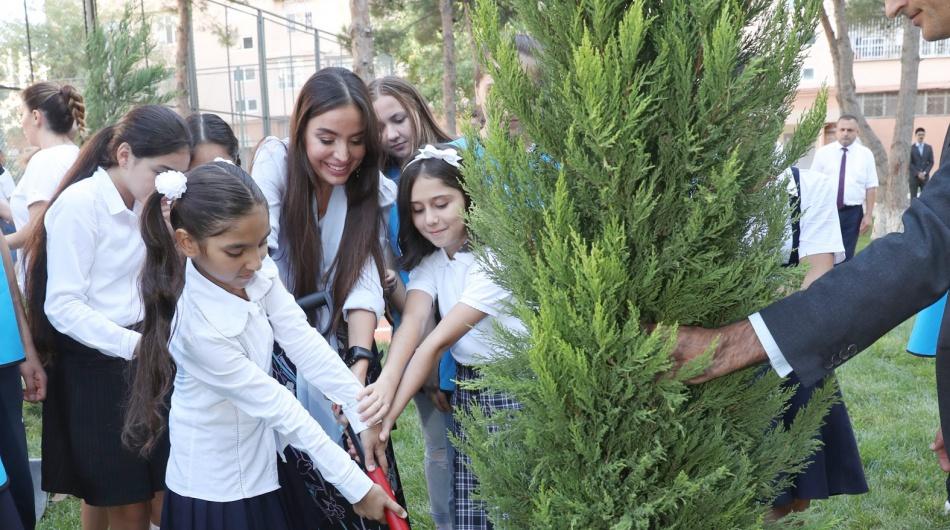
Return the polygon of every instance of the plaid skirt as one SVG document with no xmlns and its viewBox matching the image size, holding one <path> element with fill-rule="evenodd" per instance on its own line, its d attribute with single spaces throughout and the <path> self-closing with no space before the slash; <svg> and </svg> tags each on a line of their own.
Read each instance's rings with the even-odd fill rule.
<svg viewBox="0 0 950 530">
<path fill-rule="evenodd" d="M 485 502 L 474 498 L 474 492 L 478 486 L 478 480 L 470 468 L 471 459 L 457 448 L 455 452 L 454 466 L 455 516 L 454 530 L 489 530 L 493 528 L 488 519 Z M 503 394 L 472 390 L 458 385 L 451 399 L 454 411 L 466 413 L 476 406 L 485 414 L 490 414 L 497 410 L 518 410 L 522 406 L 510 396 Z M 475 368 L 457 363 L 456 381 L 460 383 L 477 379 L 479 376 Z M 454 421 L 453 432 L 459 440 L 465 440 L 464 434 L 459 425 L 459 421 Z M 498 425 L 489 425 L 489 432 L 497 432 Z"/>
</svg>

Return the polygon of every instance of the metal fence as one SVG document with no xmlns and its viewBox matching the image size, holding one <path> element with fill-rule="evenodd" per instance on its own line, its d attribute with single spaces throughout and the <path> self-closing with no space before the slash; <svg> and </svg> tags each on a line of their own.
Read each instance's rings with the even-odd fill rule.
<svg viewBox="0 0 950 530">
<path fill-rule="evenodd" d="M 193 4 L 193 19 L 188 73 L 194 89 L 190 95 L 191 109 L 218 114 L 231 124 L 241 144 L 243 158 L 248 161 L 250 152 L 261 138 L 267 135 L 286 136 L 296 96 L 304 82 L 318 69 L 330 66 L 352 67 L 352 57 L 344 40 L 335 33 L 315 26 L 327 27 L 327 19 L 344 20 L 343 13 L 328 13 L 324 1 L 320 14 L 309 10 L 314 2 L 257 2 L 258 5 L 271 5 L 284 9 L 283 13 L 226 0 L 204 0 Z M 14 160 L 23 141 L 16 137 L 19 121 L 19 89 L 32 82 L 28 73 L 39 60 L 32 49 L 24 49 L 15 74 L 0 80 L 0 128 L 10 134 L 0 136 L 0 145 Z M 146 60 L 174 66 L 178 39 L 177 31 L 178 15 L 162 0 L 133 0 L 132 4 L 142 23 L 148 25 L 155 47 Z M 24 3 L 26 14 L 22 22 L 27 35 L 44 20 L 42 2 Z M 97 0 L 100 23 L 108 23 L 109 13 L 116 13 L 127 0 Z M 377 56 L 375 66 L 377 75 L 393 74 L 395 64 L 390 56 Z M 28 42 L 47 37 L 47 33 L 33 31 Z M 75 2 L 75 16 L 82 20 L 82 2 Z M 47 79 L 39 66 L 34 76 L 36 81 Z M 81 79 L 50 79 L 72 83 L 82 87 Z M 348 10 L 348 1 L 338 0 L 338 10 Z M 174 88 L 173 80 L 167 80 L 165 88 L 170 91 Z"/>
</svg>

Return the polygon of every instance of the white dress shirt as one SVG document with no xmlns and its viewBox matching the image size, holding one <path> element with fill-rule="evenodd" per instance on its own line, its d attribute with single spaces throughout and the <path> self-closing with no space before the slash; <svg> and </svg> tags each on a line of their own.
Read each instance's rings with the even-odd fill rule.
<svg viewBox="0 0 950 530">
<path fill-rule="evenodd" d="M 798 254 L 799 258 L 819 254 L 829 253 L 834 255 L 834 262 L 839 263 L 844 260 L 845 254 L 836 204 L 837 182 L 826 175 L 808 169 L 800 169 L 801 204 L 801 215 L 799 219 L 799 241 Z M 783 251 L 783 262 L 787 263 L 792 247 L 791 219 L 789 219 Z M 780 178 L 787 179 L 786 185 L 788 193 L 798 197 L 798 191 L 790 170 L 786 170 Z"/>
<path fill-rule="evenodd" d="M 457 304 L 461 303 L 489 315 L 480 321 L 451 347 L 452 356 L 461 364 L 469 366 L 483 364 L 506 355 L 497 347 L 496 332 L 496 323 L 511 331 L 525 333 L 525 327 L 519 319 L 510 313 L 508 305 L 511 301 L 511 293 L 498 285 L 491 279 L 481 262 L 470 252 L 458 251 L 451 260 L 441 248 L 426 257 L 409 272 L 408 290 L 418 290 L 426 293 L 438 302 L 440 313 L 444 316 Z"/>
<path fill-rule="evenodd" d="M 48 210 L 45 217 L 47 236 L 47 293 L 44 308 L 50 322 L 58 331 L 106 355 L 131 359 L 140 334 L 124 327 L 140 322 L 144 314 L 138 281 L 145 257 L 145 247 L 140 232 L 137 202 L 134 211 L 127 208 L 109 174 L 100 167 L 92 176 L 72 185 L 64 191 Z"/>
<path fill-rule="evenodd" d="M 51 199 L 66 173 L 78 157 L 79 147 L 70 143 L 45 148 L 35 153 L 29 161 L 24 172 L 10 197 L 10 202 L 14 223 L 17 230 L 23 228 L 29 221 L 29 206 L 42 201 L 47 202 Z"/>
<path fill-rule="evenodd" d="M 188 259 L 184 289 L 178 304 L 169 348 L 177 366 L 169 416 L 170 450 L 166 478 L 167 486 L 179 495 L 215 502 L 228 502 L 261 495 L 278 489 L 277 456 L 285 444 L 277 442 L 277 437 L 309 453 L 318 471 L 352 503 L 361 500 L 373 484 L 343 449 L 332 441 L 289 391 L 270 376 L 273 342 L 277 341 L 303 375 L 342 408 L 357 433 L 366 429 L 356 413 L 357 394 L 363 387 L 325 340 L 315 331 L 279 279 L 276 265 L 268 258 L 245 289 L 249 301 L 233 295 L 210 281 Z"/>
<path fill-rule="evenodd" d="M 847 153 L 843 201 L 845 206 L 862 205 L 865 201 L 867 189 L 876 188 L 879 184 L 874 155 L 868 148 L 856 142 L 847 147 Z M 839 142 L 834 142 L 819 148 L 815 154 L 811 169 L 834 178 L 836 197 L 843 149 Z"/>
<path fill-rule="evenodd" d="M 845 256 L 836 206 L 837 188 L 837 180 L 814 171 L 800 169 L 800 181 L 802 189 L 800 227 L 799 258 L 822 253 L 834 253 L 836 263 L 841 262 Z M 780 377 L 784 377 L 793 371 L 758 312 L 748 318 L 769 359 L 770 364 Z M 794 181 L 789 170 L 782 178 L 788 178 L 788 193 L 796 194 Z M 786 242 L 787 249 L 791 249 L 790 237 Z"/>
</svg>

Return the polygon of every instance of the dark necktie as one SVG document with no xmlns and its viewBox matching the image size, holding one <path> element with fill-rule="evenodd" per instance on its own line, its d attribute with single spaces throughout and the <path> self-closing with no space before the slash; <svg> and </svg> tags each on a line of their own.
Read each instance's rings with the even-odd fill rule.
<svg viewBox="0 0 950 530">
<path fill-rule="evenodd" d="M 844 199 L 845 179 L 846 169 L 847 153 L 848 149 L 846 147 L 842 147 L 842 154 L 839 172 L 839 178 L 837 194 L 837 207 L 840 211 L 844 206 Z"/>
</svg>

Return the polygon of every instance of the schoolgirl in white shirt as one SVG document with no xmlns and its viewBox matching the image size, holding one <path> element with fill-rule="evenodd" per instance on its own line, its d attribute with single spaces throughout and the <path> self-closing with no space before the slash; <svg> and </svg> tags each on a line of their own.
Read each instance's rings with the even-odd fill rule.
<svg viewBox="0 0 950 530">
<path fill-rule="evenodd" d="M 16 232 L 7 237 L 8 246 L 15 249 L 21 248 L 26 244 L 41 213 L 55 193 L 67 171 L 77 159 L 79 149 L 73 141 L 76 132 L 85 127 L 85 110 L 83 98 L 77 89 L 69 85 L 60 85 L 49 82 L 39 82 L 28 87 L 22 91 L 21 127 L 28 144 L 40 148 L 30 159 L 10 198 L 10 205 Z M 20 283 L 24 281 L 20 270 Z"/>
<path fill-rule="evenodd" d="M 449 347 L 457 363 L 456 380 L 460 383 L 453 395 L 453 412 L 464 415 L 474 406 L 486 411 L 521 408 L 519 404 L 506 395 L 473 390 L 461 383 L 478 377 L 477 367 L 506 355 L 496 345 L 496 324 L 515 332 L 524 331 L 524 326 L 506 307 L 512 295 L 489 278 L 484 264 L 468 248 L 469 235 L 463 217 L 471 202 L 461 185 L 460 156 L 454 147 L 445 144 L 439 148 L 428 145 L 403 169 L 399 188 L 398 205 L 400 218 L 412 221 L 401 223 L 399 240 L 403 255 L 403 267 L 409 271 L 408 293 L 401 324 L 392 340 L 385 368 L 378 381 L 363 391 L 369 403 L 382 402 L 385 415 L 382 437 L 386 439 L 389 430 L 412 397 L 423 385 L 434 364 Z M 475 499 L 473 493 L 478 481 L 470 469 L 470 459 L 457 448 L 455 459 L 455 530 L 488 529 L 489 525 L 484 502 Z M 443 317 L 430 334 L 422 338 L 426 322 L 432 311 L 433 302 L 437 303 Z M 455 436 L 463 436 L 456 423 Z"/>
<path fill-rule="evenodd" d="M 341 406 L 354 429 L 370 440 L 378 436 L 379 426 L 366 429 L 356 410 L 356 397 L 362 386 L 310 323 L 278 278 L 276 266 L 267 256 L 267 238 L 270 231 L 266 200 L 252 179 L 237 166 L 223 161 L 199 166 L 185 175 L 172 171 L 158 176 L 157 191 L 144 206 L 142 232 L 148 254 L 141 280 L 146 315 L 124 436 L 148 455 L 165 429 L 165 396 L 174 382 L 168 421 L 171 444 L 162 527 L 167 530 L 288 530 L 298 527 L 299 514 L 286 513 L 278 488 L 276 435 L 308 453 L 324 477 L 338 488 L 359 514 L 384 521 L 384 507 L 405 515 L 400 506 L 369 480 L 342 448 L 333 442 L 287 389 L 269 375 L 275 339 L 309 381 Z M 162 201 L 170 201 L 169 221 L 175 233 L 168 232 Z"/>
<path fill-rule="evenodd" d="M 384 309 L 382 279 L 383 247 L 386 242 L 381 211 L 395 200 L 395 186 L 379 174 L 380 151 L 376 117 L 365 84 L 351 71 L 340 68 L 328 68 L 318 71 L 302 87 L 294 109 L 288 142 L 272 137 L 264 138 L 255 155 L 251 173 L 267 199 L 271 229 L 268 245 L 285 285 L 298 298 L 323 290 L 328 295 L 329 305 L 313 316 L 313 323 L 345 360 L 360 382 L 376 380 L 371 365 L 380 366 L 374 344 L 374 331 Z M 306 483 L 299 498 L 310 497 L 310 528 L 362 529 L 379 527 L 374 522 L 361 520 L 307 461 L 307 454 L 288 448 L 288 474 L 297 475 L 291 483 Z M 343 444 L 342 431 L 328 399 L 306 379 L 306 374 L 295 373 L 292 361 L 276 348 L 273 373 L 281 383 L 295 389 L 299 399 L 336 442 Z M 390 450 L 390 480 L 400 500 L 401 490 L 394 458 Z"/>
<path fill-rule="evenodd" d="M 142 304 L 137 282 L 146 252 L 139 231 L 139 204 L 153 192 L 155 176 L 164 170 L 186 170 L 190 159 L 191 138 L 185 123 L 172 109 L 150 105 L 133 109 L 114 125 L 105 128 L 87 141 L 50 204 L 27 251 L 27 283 L 30 323 L 36 346 L 48 365 L 48 394 L 43 409 L 43 491 L 71 494 L 84 500 L 87 505 L 106 508 L 110 529 L 140 528 L 158 520 L 159 513 L 149 502 L 160 503 L 164 482 L 167 442 L 147 460 L 124 448 L 120 440 L 123 412 L 129 387 L 128 370 L 140 334 L 134 329 L 142 318 Z"/>
</svg>

